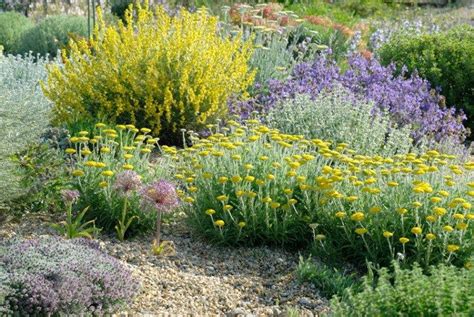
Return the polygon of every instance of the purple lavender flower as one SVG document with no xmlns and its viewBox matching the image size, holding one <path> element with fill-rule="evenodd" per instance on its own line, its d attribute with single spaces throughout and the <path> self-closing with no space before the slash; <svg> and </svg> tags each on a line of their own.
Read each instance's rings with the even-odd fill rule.
<svg viewBox="0 0 474 317">
<path fill-rule="evenodd" d="M 80 196 L 80 195 L 79 191 L 75 190 L 65 189 L 63 190 L 61 190 L 61 195 L 64 202 L 68 204 L 72 204 L 78 200 Z"/>
<path fill-rule="evenodd" d="M 284 81 L 276 80 L 269 81 L 267 90 L 259 92 L 250 100 L 243 102 L 230 102 L 230 112 L 239 115 L 242 119 L 246 119 L 255 111 L 264 115 L 279 102 L 286 99 L 291 99 L 300 94 L 306 94 L 316 98 L 323 89 L 332 87 L 337 84 L 347 88 L 359 97 L 374 103 L 374 111 L 385 110 L 389 112 L 393 121 L 401 127 L 408 125 L 413 126 L 412 136 L 416 142 L 425 136 L 438 141 L 447 138 L 456 138 L 461 142 L 465 137 L 467 132 L 462 123 L 466 118 L 464 114 L 444 105 L 442 96 L 430 86 L 429 82 L 414 74 L 410 77 L 406 77 L 406 73 L 402 72 L 399 76 L 395 76 L 395 65 L 384 67 L 375 59 L 367 59 L 359 55 L 354 55 L 349 58 L 349 66 L 347 71 L 342 72 L 334 62 L 323 56 L 310 63 L 301 63 L 295 67 L 289 79 Z"/>
<path fill-rule="evenodd" d="M 134 171 L 130 170 L 126 170 L 118 174 L 115 181 L 114 188 L 119 191 L 126 195 L 133 191 L 137 190 L 141 187 L 142 183 L 139 175 Z"/>
<path fill-rule="evenodd" d="M 141 191 L 141 195 L 144 201 L 150 204 L 160 212 L 165 212 L 170 211 L 178 205 L 179 201 L 175 186 L 169 182 L 164 180 L 160 180 L 144 187 Z"/>
</svg>

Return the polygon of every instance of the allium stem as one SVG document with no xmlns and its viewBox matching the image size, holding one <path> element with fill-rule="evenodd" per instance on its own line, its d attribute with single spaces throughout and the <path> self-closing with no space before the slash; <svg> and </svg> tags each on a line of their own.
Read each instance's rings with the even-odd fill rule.
<svg viewBox="0 0 474 317">
<path fill-rule="evenodd" d="M 155 241 L 156 245 L 160 246 L 161 232 L 161 211 L 158 211 L 157 213 L 156 228 L 155 237 Z"/>
</svg>

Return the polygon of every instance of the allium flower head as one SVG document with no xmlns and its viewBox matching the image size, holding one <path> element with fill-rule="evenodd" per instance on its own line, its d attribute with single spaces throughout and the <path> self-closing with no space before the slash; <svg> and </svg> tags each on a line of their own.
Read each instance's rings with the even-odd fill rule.
<svg viewBox="0 0 474 317">
<path fill-rule="evenodd" d="M 141 194 L 144 201 L 150 204 L 159 211 L 170 211 L 178 205 L 179 201 L 175 186 L 169 182 L 164 180 L 160 180 L 144 187 L 141 191 Z"/>
<path fill-rule="evenodd" d="M 65 203 L 74 203 L 78 199 L 80 195 L 79 191 L 75 190 L 65 189 L 61 191 L 62 198 Z"/>
<path fill-rule="evenodd" d="M 127 194 L 140 188 L 142 183 L 141 182 L 140 176 L 134 171 L 130 170 L 127 170 L 117 174 L 114 186 L 115 189 L 120 191 L 125 194 Z"/>
</svg>

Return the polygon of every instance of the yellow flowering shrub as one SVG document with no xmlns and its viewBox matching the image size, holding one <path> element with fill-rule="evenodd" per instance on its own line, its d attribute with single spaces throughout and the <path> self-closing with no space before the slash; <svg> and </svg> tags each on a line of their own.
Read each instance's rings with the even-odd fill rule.
<svg viewBox="0 0 474 317">
<path fill-rule="evenodd" d="M 197 231 L 217 241 L 227 243 L 243 243 L 304 244 L 313 240 L 319 255 L 326 254 L 348 259 L 363 266 L 366 259 L 379 264 L 387 264 L 395 258 L 408 263 L 416 261 L 424 265 L 442 262 L 455 262 L 460 264 L 474 253 L 472 239 L 474 215 L 474 162 L 459 163 L 454 156 L 429 151 L 421 155 L 412 153 L 388 157 L 360 155 L 343 143 L 337 144 L 319 139 L 306 139 L 302 136 L 285 134 L 250 120 L 244 126 L 230 120 L 230 126 L 215 130 L 205 139 L 193 137 L 193 146 L 180 150 L 164 146 L 163 151 L 177 167 L 176 179 L 183 184 L 182 199 L 188 206 L 188 218 Z"/>
<path fill-rule="evenodd" d="M 171 17 L 159 5 L 154 13 L 146 7 L 127 11 L 125 23 L 119 22 L 118 26 L 105 24 L 102 14 L 98 12 L 98 25 L 91 40 L 71 40 L 69 50 L 62 53 L 64 65 L 49 67 L 49 79 L 43 85 L 44 92 L 55 104 L 53 111 L 57 122 L 73 122 L 80 119 L 105 118 L 109 121 L 119 123 L 130 122 L 139 126 L 147 126 L 166 143 L 179 143 L 182 128 L 198 130 L 208 123 L 225 116 L 227 112 L 227 99 L 232 95 L 245 95 L 246 88 L 252 84 L 254 76 L 247 63 L 252 54 L 252 41 L 243 41 L 241 37 L 225 38 L 218 34 L 218 19 L 203 9 L 194 14 L 183 9 L 176 17 Z"/>
</svg>

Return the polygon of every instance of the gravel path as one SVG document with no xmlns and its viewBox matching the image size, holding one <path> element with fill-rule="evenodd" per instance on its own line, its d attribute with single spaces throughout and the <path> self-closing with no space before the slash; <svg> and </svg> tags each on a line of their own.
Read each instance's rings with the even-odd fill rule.
<svg viewBox="0 0 474 317">
<path fill-rule="evenodd" d="M 313 316 L 327 311 L 328 304 L 311 285 L 298 283 L 293 274 L 298 261 L 298 254 L 266 247 L 246 248 L 220 248 L 191 237 L 186 228 L 179 224 L 164 225 L 163 238 L 174 242 L 176 255 L 162 257 L 153 256 L 150 252 L 151 239 L 137 239 L 120 243 L 113 239 L 103 239 L 101 244 L 105 251 L 127 263 L 142 283 L 141 291 L 126 314 L 136 316 L 291 316 L 290 312 L 297 310 L 301 316 Z M 28 238 L 52 233 L 47 224 L 48 218 L 33 217 L 16 224 L 10 223 L 0 228 L 0 239 L 18 236 Z"/>
</svg>

